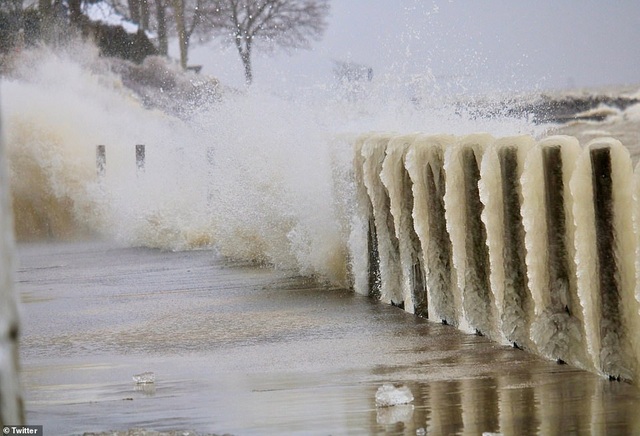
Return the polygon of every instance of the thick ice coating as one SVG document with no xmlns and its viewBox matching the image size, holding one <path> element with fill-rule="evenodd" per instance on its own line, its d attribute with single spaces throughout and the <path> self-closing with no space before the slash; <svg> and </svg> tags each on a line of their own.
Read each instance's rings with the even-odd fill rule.
<svg viewBox="0 0 640 436">
<path fill-rule="evenodd" d="M 538 142 L 529 136 L 510 136 L 496 139 L 487 133 L 455 137 L 444 135 L 392 135 L 376 134 L 358 142 L 356 148 L 362 150 L 355 177 L 366 187 L 367 199 L 362 191 L 361 222 L 371 221 L 368 240 L 371 259 L 380 258 L 369 270 L 375 276 L 379 264 L 380 298 L 442 322 L 532 351 L 551 359 L 589 369 L 612 378 L 638 381 L 639 342 L 635 337 L 640 328 L 636 282 L 640 235 L 633 234 L 639 230 L 638 175 L 634 180 L 629 153 L 619 141 L 608 137 L 592 141 L 582 150 L 576 138 L 553 135 Z"/>
</svg>

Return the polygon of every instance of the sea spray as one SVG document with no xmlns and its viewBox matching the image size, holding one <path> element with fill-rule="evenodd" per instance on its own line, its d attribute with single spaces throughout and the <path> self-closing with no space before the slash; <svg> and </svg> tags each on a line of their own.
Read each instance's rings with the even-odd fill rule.
<svg viewBox="0 0 640 436">
<path fill-rule="evenodd" d="M 73 52 L 55 53 L 43 50 L 28 56 L 29 69 L 19 67 L 3 85 L 3 101 L 7 111 L 8 139 L 14 200 L 18 210 L 18 227 L 20 239 L 43 238 L 107 237 L 128 244 L 179 250 L 214 245 L 224 255 L 296 270 L 303 274 L 318 275 L 340 284 L 346 283 L 345 240 L 337 229 L 332 190 L 331 151 L 327 145 L 333 139 L 308 111 L 301 110 L 297 105 L 270 96 L 230 94 L 226 100 L 203 106 L 186 121 L 147 107 L 108 69 L 98 68 L 107 63 L 90 50 L 78 51 L 87 57 L 76 59 Z M 98 144 L 105 145 L 106 165 L 104 178 L 97 175 L 95 152 Z M 145 172 L 136 170 L 135 146 L 142 143 L 146 148 Z"/>
<path fill-rule="evenodd" d="M 190 133 L 183 122 L 159 112 L 146 109 L 128 93 L 116 76 L 107 71 L 93 71 L 86 64 L 89 60 L 77 61 L 74 56 L 86 55 L 91 59 L 91 50 L 74 53 L 39 52 L 36 60 L 29 58 L 31 69 L 24 73 L 19 67 L 12 77 L 3 82 L 3 97 L 6 115 L 8 150 L 18 238 L 65 238 L 95 233 L 133 243 L 137 237 L 135 229 L 145 225 L 149 214 L 153 214 L 140 199 L 154 200 L 154 194 L 170 191 L 175 187 L 168 167 L 147 174 L 147 180 L 163 183 L 139 197 L 135 194 L 142 187 L 135 178 L 134 146 L 142 142 L 153 149 L 153 159 Z M 105 145 L 109 168 L 99 187 L 96 171 L 95 147 L 99 144 Z"/>
<path fill-rule="evenodd" d="M 213 187 L 211 214 L 215 223 L 214 236 L 216 247 L 222 254 L 236 258 L 250 258 L 282 268 L 292 268 L 303 274 L 317 274 L 343 283 L 346 261 L 342 228 L 345 218 L 337 215 L 339 210 L 346 211 L 345 207 L 336 208 L 337 201 L 334 195 L 348 195 L 353 202 L 353 193 L 348 189 L 337 190 L 333 177 L 337 171 L 331 165 L 349 166 L 335 146 L 351 147 L 346 143 L 338 141 L 318 124 L 313 112 L 306 110 L 297 103 L 283 101 L 276 97 L 251 93 L 224 101 L 200 115 L 196 121 L 199 129 L 211 133 L 211 144 L 215 151 L 215 167 L 210 182 Z M 341 272 L 333 271 L 334 266 L 340 268 Z"/>
<path fill-rule="evenodd" d="M 353 285 L 358 289 L 358 261 L 350 244 L 357 242 L 358 227 L 350 216 L 356 192 L 347 179 L 353 162 L 343 157 L 351 151 L 351 143 L 335 139 L 361 131 L 407 129 L 428 132 L 448 131 L 459 134 L 482 130 L 505 134 L 537 129 L 524 118 L 471 117 L 457 104 L 425 99 L 417 106 L 404 87 L 387 85 L 402 82 L 402 77 L 374 77 L 362 94 L 342 99 L 331 85 L 299 91 L 287 99 L 257 87 L 243 92 L 222 87 L 215 93 L 207 91 L 194 101 L 191 97 L 205 83 L 217 83 L 183 73 L 157 58 L 139 68 L 161 69 L 161 85 L 175 81 L 181 82 L 170 90 L 144 83 L 132 85 L 131 80 L 149 76 L 130 65 L 98 56 L 97 49 L 88 44 L 78 44 L 56 51 L 43 47 L 22 52 L 15 60 L 13 69 L 2 84 L 2 103 L 7 116 L 7 142 L 11 171 L 12 194 L 17 214 L 16 225 L 20 239 L 96 237 L 114 239 L 124 244 L 174 250 L 213 247 L 226 256 L 266 264 L 349 285 L 347 265 L 352 264 Z M 104 178 L 97 177 L 95 146 L 105 145 L 106 164 Z M 136 170 L 135 146 L 145 145 L 145 171 Z M 343 179 L 336 185 L 336 175 Z"/>
</svg>

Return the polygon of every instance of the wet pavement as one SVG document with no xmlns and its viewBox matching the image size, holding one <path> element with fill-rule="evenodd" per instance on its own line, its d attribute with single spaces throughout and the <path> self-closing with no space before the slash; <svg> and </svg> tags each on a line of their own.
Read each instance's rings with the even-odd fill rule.
<svg viewBox="0 0 640 436">
<path fill-rule="evenodd" d="M 18 248 L 18 289 L 22 302 L 21 356 L 28 423 L 44 425 L 45 434 L 60 435 L 144 427 L 161 431 L 189 429 L 202 433 L 249 435 L 293 434 L 312 435 L 427 434 L 431 435 L 499 433 L 507 435 L 640 434 L 640 389 L 629 384 L 610 381 L 566 365 L 562 365 L 423 319 L 350 292 L 280 271 L 222 260 L 209 251 L 170 252 L 83 242 L 79 243 L 21 244 Z M 375 392 L 384 383 L 407 384 L 416 399 L 409 405 L 375 408 Z M 150 385 L 135 385 L 132 375 L 152 370 L 157 380 Z"/>
</svg>

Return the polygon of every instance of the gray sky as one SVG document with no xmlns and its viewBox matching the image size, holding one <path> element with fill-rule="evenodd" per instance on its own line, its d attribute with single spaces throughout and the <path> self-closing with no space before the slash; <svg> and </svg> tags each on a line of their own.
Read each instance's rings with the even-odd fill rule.
<svg viewBox="0 0 640 436">
<path fill-rule="evenodd" d="M 313 43 L 312 51 L 296 51 L 290 55 L 279 52 L 269 55 L 256 51 L 254 58 L 254 76 L 256 85 L 276 88 L 332 81 L 333 60 L 351 61 L 371 66 L 376 77 L 390 76 L 404 78 L 413 75 L 433 75 L 441 88 L 451 87 L 483 92 L 628 84 L 640 84 L 640 0 L 336 0 L 332 0 L 328 27 L 321 41 Z M 243 83 L 242 66 L 235 48 L 213 45 L 193 48 L 191 64 L 204 64 L 204 72 L 218 77 L 225 83 L 238 86 Z"/>
</svg>

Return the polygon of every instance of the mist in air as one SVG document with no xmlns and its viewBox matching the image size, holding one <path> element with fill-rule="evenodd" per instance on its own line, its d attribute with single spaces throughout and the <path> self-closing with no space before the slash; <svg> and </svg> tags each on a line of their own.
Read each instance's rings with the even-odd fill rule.
<svg viewBox="0 0 640 436">
<path fill-rule="evenodd" d="M 235 51 L 211 44 L 194 48 L 191 61 L 204 64 L 201 75 L 181 73 L 175 64 L 149 58 L 140 68 L 145 75 L 160 70 L 175 78 L 173 91 L 147 86 L 141 91 L 122 77 L 122 62 L 101 58 L 93 45 L 77 42 L 59 49 L 31 48 L 16 56 L 14 71 L 1 82 L 3 123 L 10 164 L 18 238 L 23 240 L 101 237 L 129 245 L 175 250 L 213 248 L 223 255 L 313 275 L 338 283 L 346 283 L 354 188 L 352 180 L 352 137 L 366 131 L 384 131 L 462 134 L 486 130 L 497 136 L 541 133 L 545 128 L 533 123 L 527 115 L 511 112 L 505 102 L 530 99 L 532 88 L 565 80 L 561 74 L 550 81 L 542 74 L 539 55 L 552 32 L 536 32 L 538 50 L 524 45 L 514 54 L 508 31 L 521 32 L 525 23 L 538 28 L 551 13 L 541 6 L 534 14 L 490 14 L 491 9 L 454 2 L 405 2 L 401 4 L 333 2 L 326 34 L 311 50 L 269 56 L 256 54 L 254 86 L 243 87 L 240 61 Z M 363 66 L 373 73 L 348 80 L 339 74 L 338 65 Z M 147 160 L 143 174 L 135 170 L 135 144 L 145 144 Z M 101 178 L 96 171 L 96 145 L 106 147 L 106 174 Z M 611 13 L 624 13 L 622 6 L 611 6 Z M 497 86 L 501 93 L 482 93 Z M 524 13 L 524 6 L 511 6 Z"/>
<path fill-rule="evenodd" d="M 430 80 L 429 89 L 444 95 L 461 94 L 515 93 L 530 91 L 637 84 L 640 65 L 635 47 L 640 39 L 640 6 L 631 1 L 605 5 L 597 1 L 570 0 L 559 3 L 549 0 L 516 3 L 503 0 L 491 0 L 482 3 L 456 0 L 440 1 L 401 0 L 393 2 L 373 0 L 368 2 L 332 1 L 328 26 L 321 40 L 313 44 L 312 49 L 290 52 L 256 53 L 254 64 L 256 84 L 284 92 L 293 86 L 332 82 L 335 62 L 352 62 L 371 67 L 376 77 L 392 76 L 406 83 L 417 80 Z M 192 63 L 203 65 L 203 71 L 217 76 L 229 84 L 242 85 L 242 66 L 235 48 L 214 41 L 193 48 Z"/>
</svg>

